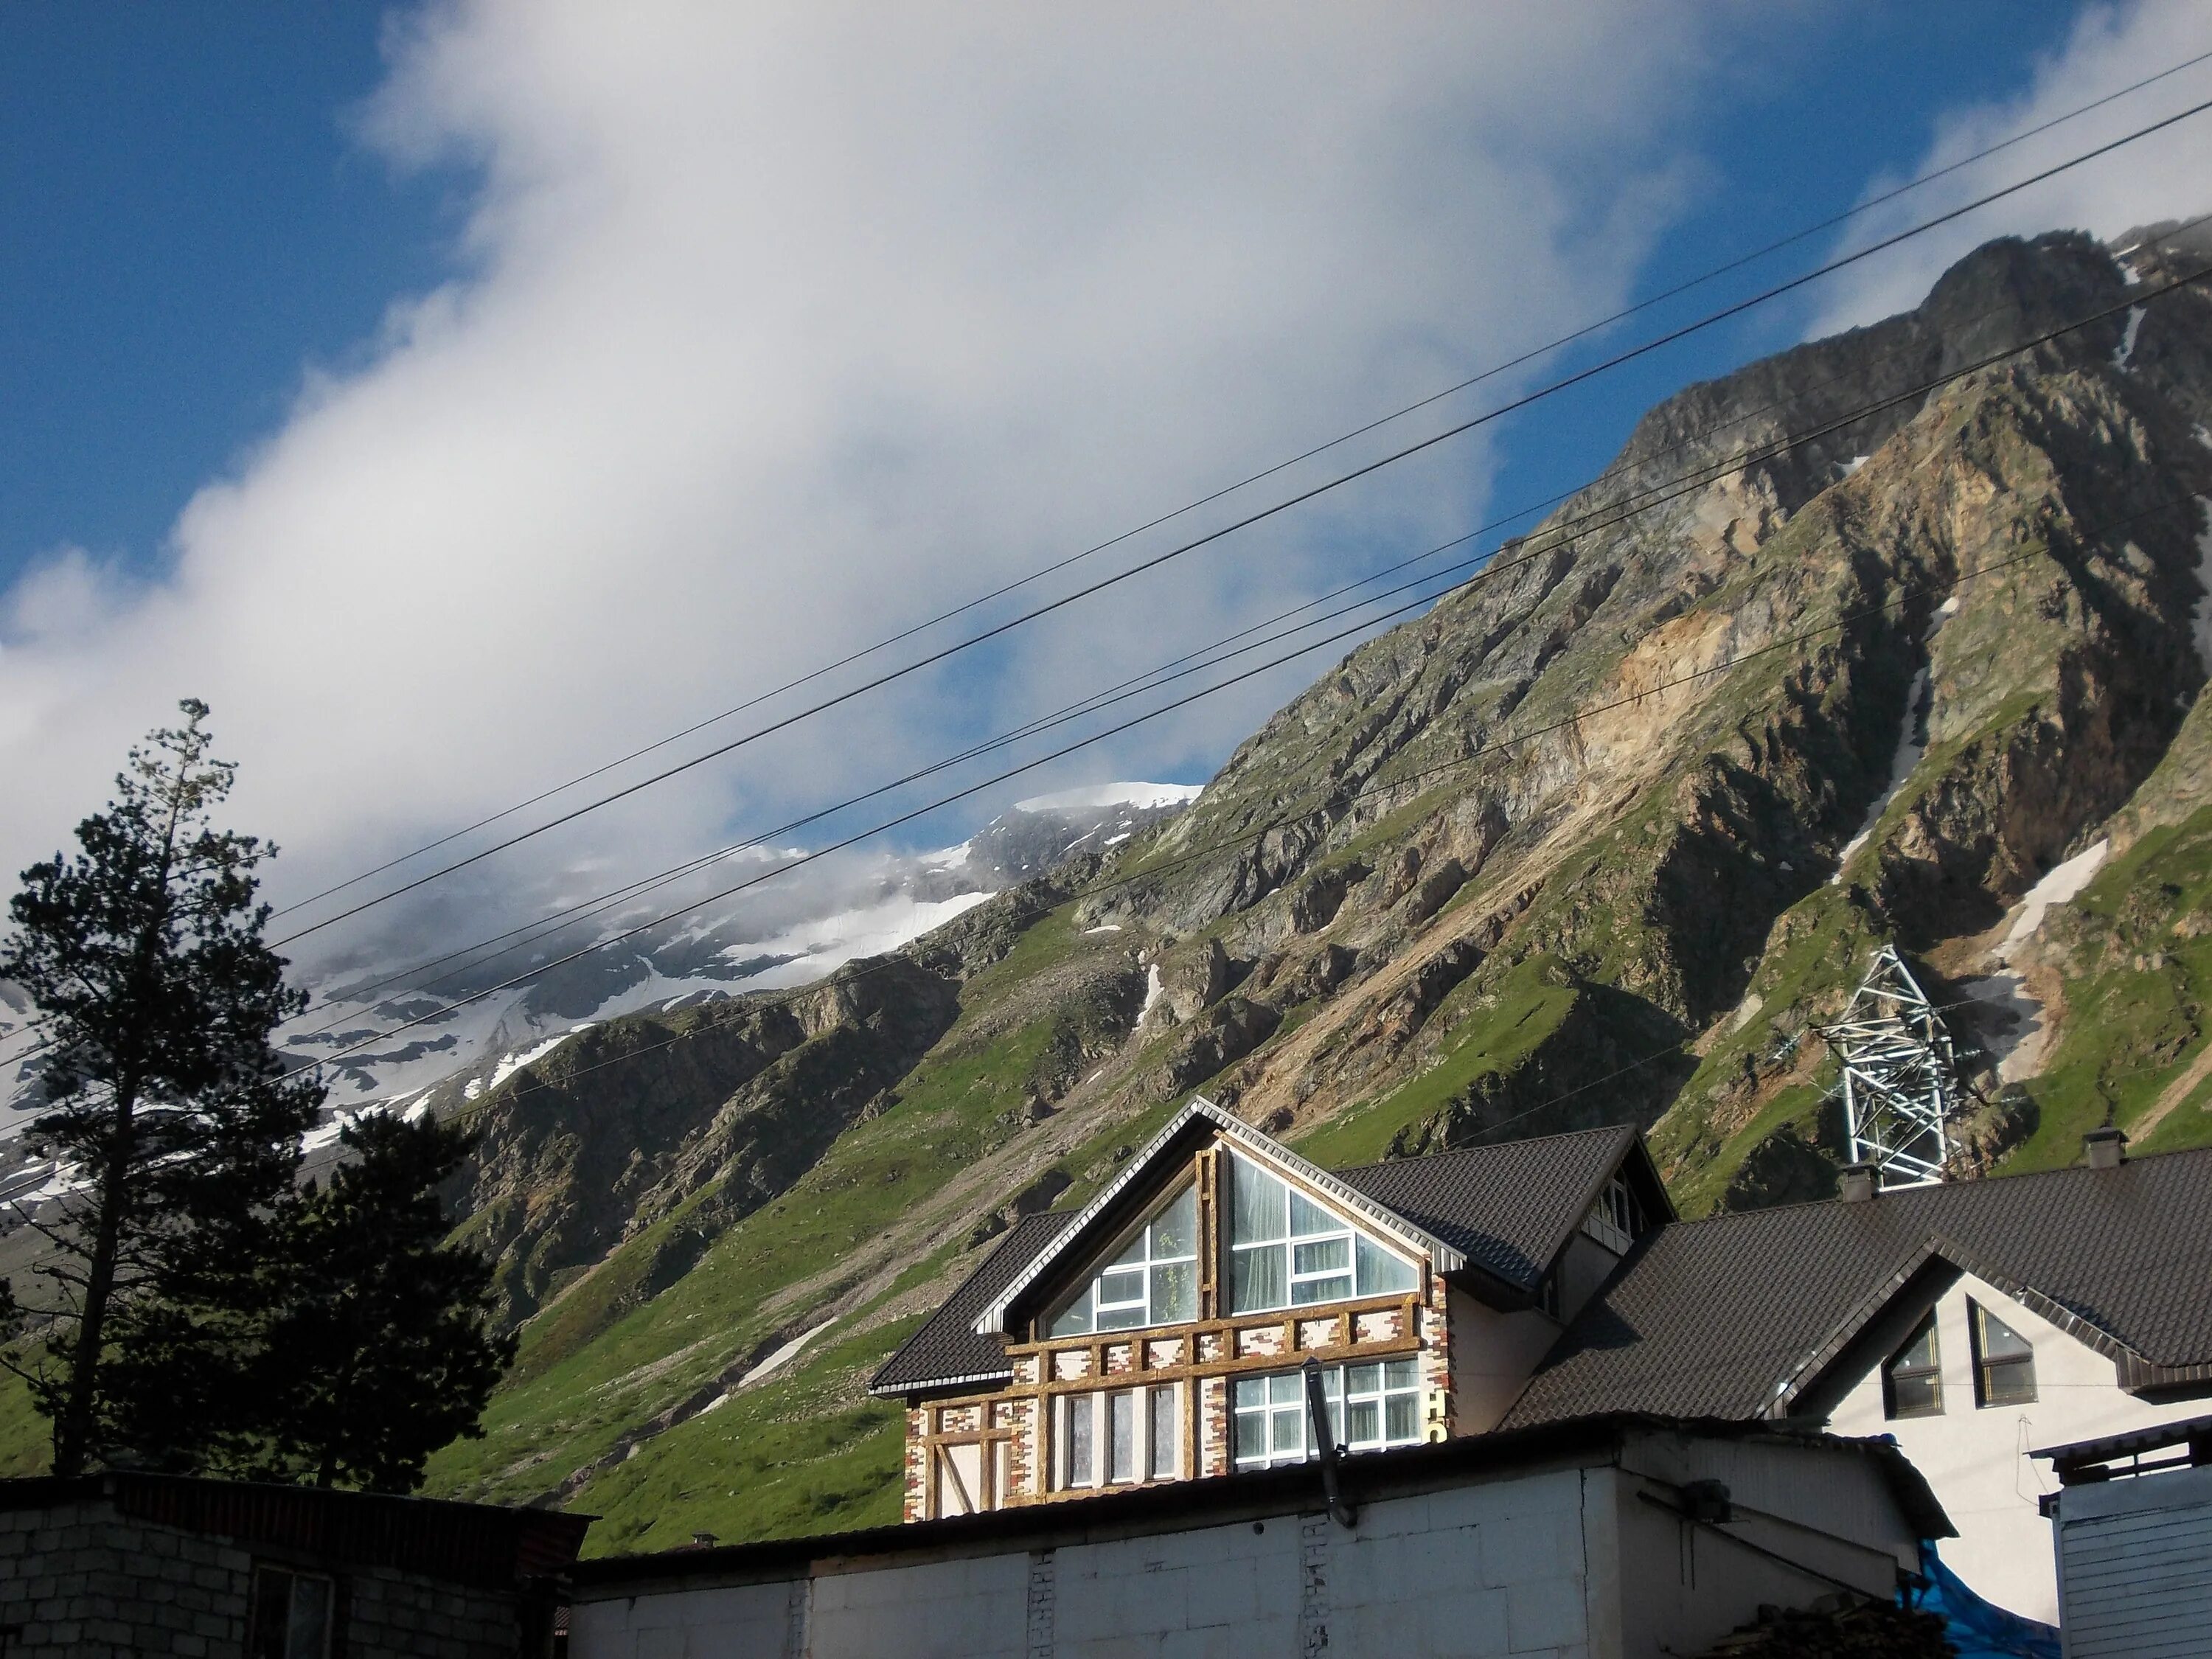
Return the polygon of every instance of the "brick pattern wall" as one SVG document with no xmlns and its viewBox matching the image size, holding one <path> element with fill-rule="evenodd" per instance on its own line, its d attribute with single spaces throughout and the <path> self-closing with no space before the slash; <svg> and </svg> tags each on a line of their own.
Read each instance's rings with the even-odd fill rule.
<svg viewBox="0 0 2212 1659">
<path fill-rule="evenodd" d="M 178 1659 L 229 1659 L 244 1650 L 254 1553 L 231 1540 L 126 1519 L 107 1503 L 95 1500 L 36 1510 L 0 1511 L 0 1625 L 19 1628 L 5 1646 L 8 1659 L 139 1659 L 140 1656 L 176 1656 Z M 301 1559 L 274 1563 L 328 1574 L 338 1582 L 347 1659 L 511 1659 L 520 1652 L 520 1628 L 515 1598 L 494 1592 L 443 1584 L 383 1569 L 330 1566 Z"/>
</svg>

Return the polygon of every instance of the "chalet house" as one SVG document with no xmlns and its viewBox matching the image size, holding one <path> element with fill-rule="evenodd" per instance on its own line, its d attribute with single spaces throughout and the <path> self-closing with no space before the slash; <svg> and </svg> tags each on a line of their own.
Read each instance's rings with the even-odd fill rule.
<svg viewBox="0 0 2212 1659">
<path fill-rule="evenodd" d="M 1311 1450 L 1299 1369 L 1310 1356 L 1322 1366 L 1333 1438 L 1354 1453 L 1626 1412 L 1684 1419 L 1776 1419 L 1847 1435 L 1893 1435 L 1960 1528 L 1945 1559 L 1979 1594 L 2032 1618 L 2056 1617 L 2056 1581 L 2031 1446 L 2122 1432 L 2185 1417 L 2212 1393 L 2212 1151 L 2126 1160 L 2116 1136 L 2093 1137 L 2090 1165 L 2058 1172 L 1875 1194 L 1854 1172 L 1844 1198 L 1689 1223 L 1676 1219 L 1638 1134 L 1622 1126 L 1328 1172 L 1200 1098 L 1184 1109 L 1082 1210 L 1025 1218 L 876 1376 L 873 1389 L 908 1406 L 905 1516 L 917 1521 L 1306 1461 Z"/>
</svg>

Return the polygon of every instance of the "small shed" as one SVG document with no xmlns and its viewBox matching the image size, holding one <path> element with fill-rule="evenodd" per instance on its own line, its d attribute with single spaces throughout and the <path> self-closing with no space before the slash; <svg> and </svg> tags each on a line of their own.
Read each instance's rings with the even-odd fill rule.
<svg viewBox="0 0 2212 1659">
<path fill-rule="evenodd" d="M 2063 1653 L 2073 1659 L 2212 1659 L 2212 1416 L 2202 1416 L 2145 1430 L 2037 1450 L 2031 1455 L 2051 1461 L 2062 1488 L 2041 1500 L 2055 1531 Z"/>
<path fill-rule="evenodd" d="M 123 1659 L 125 1656 L 244 1656 L 251 1659 L 370 1659 L 435 1654 L 445 1659 L 538 1659 L 551 1651 L 555 1613 L 591 1517 L 366 1493 L 122 1472 L 79 1477 L 0 1480 L 0 1653 L 13 1659 Z"/>
</svg>

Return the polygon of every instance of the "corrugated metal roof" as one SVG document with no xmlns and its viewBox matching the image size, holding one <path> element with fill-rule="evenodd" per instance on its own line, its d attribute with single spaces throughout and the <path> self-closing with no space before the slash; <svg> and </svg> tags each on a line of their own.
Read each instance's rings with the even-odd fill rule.
<svg viewBox="0 0 2212 1659">
<path fill-rule="evenodd" d="M 1886 1287 L 1931 1255 L 1990 1279 L 2100 1345 L 2170 1371 L 2212 1364 L 2212 1149 L 2132 1159 L 2111 1170 L 2081 1168 L 1892 1192 L 1864 1203 L 1832 1200 L 1674 1224 L 1646 1240 L 1621 1272 L 1577 1316 L 1504 1423 L 1510 1427 L 1615 1410 L 1729 1417 L 1760 1416 L 1881 1303 Z"/>
</svg>

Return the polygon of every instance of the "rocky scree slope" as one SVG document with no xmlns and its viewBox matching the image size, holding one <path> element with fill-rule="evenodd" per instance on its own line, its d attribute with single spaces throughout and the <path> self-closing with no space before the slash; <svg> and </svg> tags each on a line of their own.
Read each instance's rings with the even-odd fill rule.
<svg viewBox="0 0 2212 1659">
<path fill-rule="evenodd" d="M 2212 1056 L 2202 1017 L 2212 975 L 2212 824 L 2204 514 L 2192 499 L 2212 489 L 2212 300 L 2190 287 L 2127 314 L 2130 296 L 2212 261 L 2212 249 L 2151 234 L 2119 255 L 2076 234 L 1991 243 L 1948 273 L 1917 311 L 1778 356 L 1668 399 L 1640 422 L 1613 469 L 1466 589 L 1352 653 L 1246 742 L 1193 806 L 1101 851 L 1090 846 L 890 957 L 852 963 L 812 992 L 609 1022 L 471 1098 L 433 1097 L 485 1132 L 457 1200 L 501 1263 L 521 1354 L 477 1440 L 434 1460 L 434 1491 L 596 1512 L 595 1551 L 826 1529 L 896 1517 L 902 1414 L 865 1394 L 866 1378 L 1015 1217 L 1091 1192 L 1196 1088 L 1335 1165 L 1614 1121 L 1644 1126 L 1687 1212 L 1826 1192 L 1839 1153 L 1823 1052 L 1806 1028 L 1841 1006 L 1876 941 L 1897 939 L 1923 967 L 1975 1058 L 1968 1164 L 1978 1171 L 2065 1161 L 2083 1128 L 2109 1118 L 2160 1146 L 2212 1139 Z M 2032 336 L 2103 310 L 2106 319 L 1956 379 L 1944 378 Z M 2048 905 L 2054 869 L 2094 877 Z"/>
</svg>

